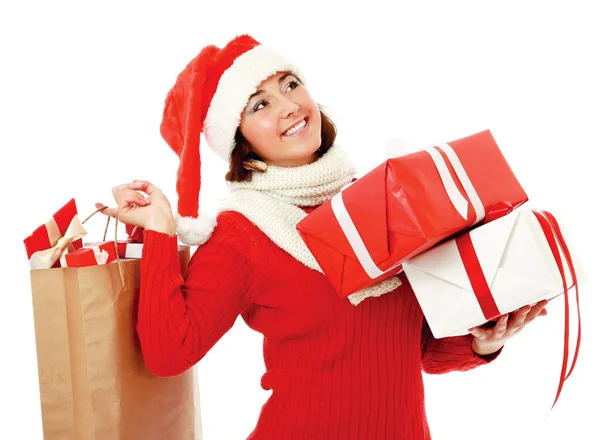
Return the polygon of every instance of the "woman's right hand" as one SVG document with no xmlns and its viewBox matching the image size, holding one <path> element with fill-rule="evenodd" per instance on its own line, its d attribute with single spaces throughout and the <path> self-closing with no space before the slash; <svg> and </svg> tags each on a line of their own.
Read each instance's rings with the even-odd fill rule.
<svg viewBox="0 0 600 440">
<path fill-rule="evenodd" d="M 116 186 L 112 189 L 112 193 L 117 204 L 117 208 L 107 208 L 102 211 L 105 215 L 116 217 L 118 212 L 118 219 L 123 223 L 173 235 L 176 233 L 176 226 L 171 207 L 169 202 L 163 192 L 148 181 L 138 180 L 132 182 Z M 100 209 L 106 205 L 100 203 L 96 203 L 96 208 Z M 147 194 L 146 198 L 143 193 Z"/>
</svg>

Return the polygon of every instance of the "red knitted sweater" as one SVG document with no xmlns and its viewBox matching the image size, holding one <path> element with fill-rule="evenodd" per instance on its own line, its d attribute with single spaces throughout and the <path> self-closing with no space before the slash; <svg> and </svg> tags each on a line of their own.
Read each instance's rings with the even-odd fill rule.
<svg viewBox="0 0 600 440">
<path fill-rule="evenodd" d="M 177 238 L 153 231 L 144 231 L 141 287 L 137 328 L 146 365 L 157 376 L 179 375 L 197 363 L 234 323 L 240 313 L 249 327 L 264 335 L 264 356 L 266 371 L 261 380 L 262 387 L 273 392 L 263 407 L 255 429 L 248 439 L 288 440 L 299 439 L 421 440 L 430 438 L 425 412 L 422 373 L 439 374 L 457 370 L 468 370 L 491 361 L 497 354 L 484 358 L 475 355 L 471 348 L 471 335 L 437 340 L 433 338 L 407 280 L 395 291 L 376 298 L 367 298 L 357 306 L 337 296 L 324 275 L 306 267 L 281 249 L 242 215 L 232 212 L 220 214 L 213 236 L 192 255 L 187 272 L 181 275 L 177 251 Z"/>
</svg>

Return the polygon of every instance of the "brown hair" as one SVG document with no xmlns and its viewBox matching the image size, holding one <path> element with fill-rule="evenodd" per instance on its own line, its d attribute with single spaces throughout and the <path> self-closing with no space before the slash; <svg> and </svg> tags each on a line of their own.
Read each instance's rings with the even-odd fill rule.
<svg viewBox="0 0 600 440">
<path fill-rule="evenodd" d="M 235 146 L 230 157 L 230 167 L 225 177 L 226 181 L 231 182 L 251 181 L 253 171 L 249 170 L 244 167 L 244 162 L 252 160 L 262 160 L 257 154 L 251 150 L 251 146 L 242 134 L 238 126 L 235 136 Z M 321 116 L 321 145 L 317 151 L 318 157 L 323 156 L 331 147 L 334 143 L 337 135 L 337 130 L 333 122 L 324 112 L 321 106 L 318 105 Z"/>
</svg>

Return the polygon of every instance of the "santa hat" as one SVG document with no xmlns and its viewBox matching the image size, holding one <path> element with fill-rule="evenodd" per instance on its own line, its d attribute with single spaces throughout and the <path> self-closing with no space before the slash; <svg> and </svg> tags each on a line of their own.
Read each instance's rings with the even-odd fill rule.
<svg viewBox="0 0 600 440">
<path fill-rule="evenodd" d="M 176 187 L 178 197 L 177 210 L 175 217 L 180 241 L 190 245 L 200 245 L 208 240 L 216 223 L 214 218 L 199 210 L 199 197 L 201 181 L 200 137 L 203 132 L 210 148 L 219 156 L 228 161 L 235 145 L 234 138 L 244 109 L 250 96 L 254 93 L 261 82 L 277 72 L 290 71 L 304 83 L 304 77 L 299 69 L 275 50 L 264 46 L 248 35 L 242 35 L 236 37 L 221 49 L 213 45 L 203 48 L 178 76 L 175 84 L 167 95 L 160 131 L 163 138 L 180 159 Z"/>
</svg>

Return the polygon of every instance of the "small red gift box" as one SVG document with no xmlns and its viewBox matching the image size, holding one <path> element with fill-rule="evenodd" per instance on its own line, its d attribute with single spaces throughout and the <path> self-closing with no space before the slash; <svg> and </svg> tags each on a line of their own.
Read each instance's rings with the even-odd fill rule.
<svg viewBox="0 0 600 440">
<path fill-rule="evenodd" d="M 332 199 L 311 213 L 297 224 L 297 230 L 338 294 L 344 297 L 397 274 L 401 269 L 402 261 L 417 254 L 458 233 L 508 213 L 528 200 L 527 196 L 501 152 L 490 131 L 486 130 L 467 137 L 388 160 L 346 188 Z"/>
<path fill-rule="evenodd" d="M 61 263 L 62 267 L 84 267 L 105 264 L 108 262 L 109 254 L 104 250 L 97 247 L 84 247 L 65 254 L 61 258 Z"/>
<path fill-rule="evenodd" d="M 28 237 L 24 239 L 24 243 L 29 261 L 31 269 L 55 268 L 60 267 L 60 257 L 63 252 L 67 250 L 75 250 L 82 247 L 82 237 L 87 233 L 79 221 L 75 200 L 72 199 L 60 209 L 44 224 L 40 226 Z"/>
<path fill-rule="evenodd" d="M 144 229 L 140 227 L 127 224 L 126 225 L 126 232 L 128 235 L 128 242 L 137 243 L 142 243 L 143 241 L 143 235 Z"/>
</svg>

